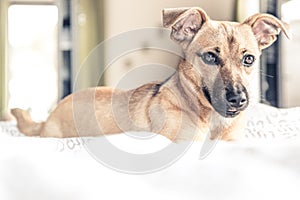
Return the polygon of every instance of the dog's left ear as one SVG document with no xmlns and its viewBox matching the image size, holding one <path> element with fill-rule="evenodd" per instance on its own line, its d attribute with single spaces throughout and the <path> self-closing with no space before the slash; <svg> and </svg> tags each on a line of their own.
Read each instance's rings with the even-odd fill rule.
<svg viewBox="0 0 300 200">
<path fill-rule="evenodd" d="M 205 12 L 201 9 L 197 7 L 192 7 L 194 8 L 178 8 L 164 9 L 163 12 L 163 25 L 165 28 L 172 27 L 171 38 L 172 39 L 182 45 L 183 49 L 184 47 L 185 49 L 192 40 L 205 21 L 207 21 L 209 18 Z"/>
<path fill-rule="evenodd" d="M 277 18 L 271 15 L 267 14 L 255 14 L 244 21 L 243 24 L 247 24 L 251 26 L 253 32 L 258 42 L 259 47 L 261 50 L 266 48 L 270 46 L 277 39 L 277 35 L 279 35 L 280 31 L 283 31 L 287 38 L 290 38 L 288 31 L 288 25 Z"/>
</svg>

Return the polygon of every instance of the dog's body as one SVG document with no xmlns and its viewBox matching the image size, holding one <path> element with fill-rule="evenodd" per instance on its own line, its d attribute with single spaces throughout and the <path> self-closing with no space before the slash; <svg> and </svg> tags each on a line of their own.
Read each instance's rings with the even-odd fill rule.
<svg viewBox="0 0 300 200">
<path fill-rule="evenodd" d="M 243 125 L 243 112 L 249 103 L 249 93 L 248 88 L 252 70 L 262 50 L 272 44 L 281 30 L 287 35 L 287 31 L 284 24 L 273 16 L 265 14 L 258 14 L 251 17 L 242 23 L 213 21 L 207 15 L 201 8 L 181 8 L 179 9 L 167 9 L 163 11 L 164 27 L 172 27 L 171 38 L 182 46 L 184 57 L 180 62 L 177 72 L 162 83 L 150 83 L 129 91 L 123 91 L 102 87 L 93 88 L 75 93 L 62 100 L 51 114 L 46 122 L 38 123 L 33 122 L 27 112 L 19 109 L 12 109 L 13 115 L 17 118 L 20 131 L 27 135 L 46 137 L 69 137 L 84 136 L 93 136 L 118 133 L 126 131 L 148 131 L 160 134 L 174 141 L 189 139 L 193 139 L 196 133 L 202 135 L 210 131 L 212 138 L 219 137 L 229 140 L 236 138 Z"/>
</svg>

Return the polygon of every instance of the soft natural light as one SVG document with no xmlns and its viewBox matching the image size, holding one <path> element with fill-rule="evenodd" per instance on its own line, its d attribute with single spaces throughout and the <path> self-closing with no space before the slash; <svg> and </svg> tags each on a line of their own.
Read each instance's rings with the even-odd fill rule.
<svg viewBox="0 0 300 200">
<path fill-rule="evenodd" d="M 56 6 L 52 5 L 13 5 L 9 7 L 8 14 L 8 34 L 9 56 L 8 62 L 9 78 L 9 108 L 17 107 L 30 110 L 34 119 L 45 119 L 47 116 L 49 111 L 57 101 L 58 96 L 57 69 L 57 65 L 58 61 L 57 56 L 57 34 L 58 10 Z"/>
<path fill-rule="evenodd" d="M 300 14 L 299 10 L 300 6 L 300 1 L 298 0 L 293 0 L 283 4 L 281 8 L 282 18 L 284 21 L 289 22 L 295 20 L 299 20 L 300 18 Z"/>
<path fill-rule="evenodd" d="M 282 4 L 281 9 L 281 15 L 283 20 L 289 24 L 289 32 L 291 36 L 289 40 L 284 37 L 281 38 L 281 60 L 280 58 L 281 63 L 280 72 L 281 72 L 280 77 L 280 101 L 282 107 L 291 107 L 300 106 L 300 95 L 298 91 L 299 89 L 298 87 L 300 83 L 299 76 L 300 71 L 298 57 L 300 49 L 299 42 L 300 44 L 300 14 L 299 10 L 300 6 L 300 0 L 293 0 Z"/>
</svg>

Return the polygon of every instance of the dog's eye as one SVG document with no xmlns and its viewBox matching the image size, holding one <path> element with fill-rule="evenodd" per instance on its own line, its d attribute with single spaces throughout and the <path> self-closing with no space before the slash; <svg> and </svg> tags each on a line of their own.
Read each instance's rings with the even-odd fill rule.
<svg viewBox="0 0 300 200">
<path fill-rule="evenodd" d="M 252 55 L 246 55 L 244 56 L 242 61 L 244 66 L 250 67 L 255 61 L 255 57 Z"/>
<path fill-rule="evenodd" d="M 209 65 L 219 65 L 220 61 L 217 55 L 211 52 L 206 52 L 208 53 L 204 53 L 200 55 L 200 56 L 204 62 L 205 63 Z"/>
</svg>

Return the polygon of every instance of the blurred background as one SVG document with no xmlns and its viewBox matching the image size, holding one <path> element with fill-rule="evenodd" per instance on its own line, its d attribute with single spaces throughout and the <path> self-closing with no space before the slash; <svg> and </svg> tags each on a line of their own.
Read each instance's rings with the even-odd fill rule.
<svg viewBox="0 0 300 200">
<path fill-rule="evenodd" d="M 253 86 L 257 92 L 254 96 L 255 101 L 278 107 L 289 107 L 300 106 L 300 93 L 297 87 L 300 83 L 299 73 L 300 67 L 297 58 L 300 48 L 300 0 L 179 0 L 175 1 L 167 0 L 154 0 L 150 1 L 142 0 L 0 0 L 0 96 L 0 120 L 9 119 L 8 112 L 10 108 L 17 107 L 29 110 L 35 119 L 45 119 L 49 113 L 60 99 L 72 92 L 78 71 L 92 50 L 100 43 L 114 36 L 134 29 L 146 27 L 162 27 L 161 12 L 163 8 L 201 6 L 213 20 L 229 20 L 242 21 L 247 17 L 258 12 L 267 12 L 281 18 L 290 24 L 290 28 L 293 35 L 292 41 L 282 37 L 262 54 L 260 66 L 253 81 Z M 147 63 L 162 63 L 169 66 L 176 67 L 177 59 L 171 54 L 146 49 L 132 52 L 121 56 L 113 62 L 100 81 L 98 75 L 104 68 L 103 64 L 109 53 L 104 51 L 100 56 L 99 64 L 84 71 L 81 80 L 77 82 L 79 89 L 94 86 L 95 81 L 101 85 L 116 86 L 124 75 L 136 68 Z M 136 79 L 141 79 L 145 82 L 152 80 L 155 75 L 168 77 L 169 71 L 163 71 L 155 70 L 151 76 L 147 74 L 130 77 L 133 84 Z M 148 42 L 144 41 L 143 46 Z"/>
</svg>

